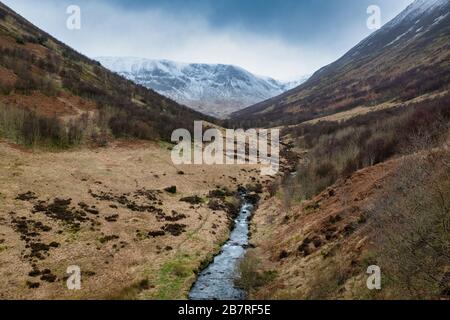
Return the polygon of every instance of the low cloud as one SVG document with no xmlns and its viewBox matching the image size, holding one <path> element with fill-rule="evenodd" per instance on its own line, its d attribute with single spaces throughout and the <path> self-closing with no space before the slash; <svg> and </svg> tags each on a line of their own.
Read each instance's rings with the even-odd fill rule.
<svg viewBox="0 0 450 320">
<path fill-rule="evenodd" d="M 205 1 L 195 0 L 196 6 L 186 0 L 151 0 L 129 3 L 124 0 L 39 0 L 2 0 L 8 5 L 40 27 L 77 50 L 91 57 L 102 56 L 132 56 L 156 59 L 166 59 L 187 62 L 235 64 L 256 74 L 269 76 L 283 80 L 291 80 L 310 73 L 335 60 L 372 31 L 366 28 L 366 8 L 373 0 L 323 0 L 319 2 L 299 4 L 296 0 L 283 0 L 284 6 L 275 0 L 262 3 L 255 7 L 216 0 Z M 376 2 L 382 9 L 383 22 L 387 22 L 413 0 L 377 0 Z M 80 5 L 82 16 L 82 29 L 70 31 L 66 27 L 67 7 L 73 4 Z M 258 9 L 265 9 L 259 13 Z"/>
<path fill-rule="evenodd" d="M 185 62 L 220 63 L 238 65 L 254 73 L 288 80 L 310 73 L 333 60 L 333 56 L 319 53 L 312 48 L 292 44 L 281 38 L 252 33 L 245 30 L 238 25 L 221 28 L 215 28 L 201 15 L 171 12 L 152 9 L 125 11 L 103 2 L 80 2 L 82 17 L 82 30 L 66 30 L 66 7 L 72 3 L 68 1 L 41 1 L 37 2 L 29 0 L 8 0 L 4 2 L 22 14 L 40 27 L 89 57 L 102 56 L 132 56 L 159 59 L 167 59 Z"/>
</svg>

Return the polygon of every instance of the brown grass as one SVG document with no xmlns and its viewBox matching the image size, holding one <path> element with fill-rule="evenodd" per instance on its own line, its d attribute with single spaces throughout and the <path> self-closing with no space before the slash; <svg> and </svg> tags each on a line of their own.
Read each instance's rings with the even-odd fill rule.
<svg viewBox="0 0 450 320">
<path fill-rule="evenodd" d="M 194 205 L 179 201 L 182 197 L 195 195 L 204 197 L 219 185 L 236 191 L 238 183 L 245 185 L 252 182 L 251 177 L 259 181 L 259 171 L 246 166 L 185 166 L 177 167 L 172 165 L 169 151 L 153 143 L 128 143 L 120 142 L 107 148 L 54 153 L 30 152 L 25 153 L 0 142 L 0 237 L 2 249 L 0 256 L 0 297 L 16 299 L 95 298 L 185 298 L 188 290 L 195 278 L 194 273 L 226 237 L 229 229 L 228 213 L 210 210 L 205 203 Z M 147 212 L 136 212 L 114 201 L 103 201 L 90 196 L 89 190 L 96 194 L 109 193 L 115 195 L 130 194 L 129 198 L 141 206 L 147 203 L 145 196 L 133 197 L 136 190 L 161 190 L 172 185 L 177 185 L 177 194 L 172 195 L 162 191 L 156 194 L 161 204 L 155 204 L 169 217 L 174 211 L 187 217 L 175 223 L 187 225 L 179 237 L 168 234 L 158 237 L 146 237 L 149 231 L 159 230 L 169 222 L 158 220 L 154 214 Z M 49 255 L 34 263 L 39 270 L 48 268 L 58 278 L 54 284 L 27 276 L 33 268 L 25 255 L 28 250 L 13 226 L 10 212 L 15 212 L 15 217 L 37 220 L 53 229 L 48 232 L 40 232 L 39 241 L 46 244 L 55 241 L 61 246 L 49 250 Z M 99 215 L 88 215 L 96 224 L 81 223 L 79 231 L 40 212 L 32 213 L 33 206 L 40 200 L 50 203 L 56 198 L 71 199 L 71 206 L 79 211 L 78 203 L 82 202 L 99 210 Z M 68 291 L 65 286 L 65 271 L 68 265 L 79 265 L 85 273 L 81 291 Z M 16 200 L 17 195 L 32 191 L 38 199 L 29 201 Z M 26 284 L 28 280 L 40 282 L 40 288 L 30 290 Z M 119 215 L 115 223 L 105 219 L 115 214 Z M 144 280 L 149 280 L 145 285 L 135 285 Z M 248 172 L 241 171 L 244 167 Z"/>
</svg>

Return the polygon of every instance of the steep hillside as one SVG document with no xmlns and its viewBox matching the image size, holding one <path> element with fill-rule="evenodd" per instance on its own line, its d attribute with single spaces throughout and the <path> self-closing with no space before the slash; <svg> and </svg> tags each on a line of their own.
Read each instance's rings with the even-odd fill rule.
<svg viewBox="0 0 450 320">
<path fill-rule="evenodd" d="M 274 79 L 257 76 L 241 68 L 232 65 L 212 64 L 190 64 L 164 60 L 155 60 L 127 57 L 99 57 L 95 58 L 105 67 L 137 83 L 154 90 L 161 94 L 201 112 L 214 116 L 223 117 L 254 104 L 278 95 L 304 82 L 307 78 L 293 82 L 282 82 Z"/>
<path fill-rule="evenodd" d="M 407 108 L 385 109 L 359 115 L 344 120 L 340 119 L 306 123 L 288 128 L 283 131 L 292 159 L 298 158 L 297 168 L 286 172 L 268 188 L 269 193 L 253 217 L 252 240 L 253 247 L 241 264 L 239 282 L 249 291 L 252 298 L 261 299 L 450 299 L 450 235 L 448 231 L 450 216 L 450 121 L 449 95 L 441 99 L 428 99 Z M 382 290 L 371 290 L 366 286 L 368 266 L 379 266 L 382 274 Z"/>
<path fill-rule="evenodd" d="M 72 144 L 82 135 L 88 134 L 87 129 L 94 135 L 102 134 L 118 137 L 135 137 L 149 139 L 168 139 L 172 130 L 179 127 L 191 128 L 194 119 L 209 119 L 200 114 L 180 105 L 148 89 L 133 83 L 103 68 L 100 64 L 85 57 L 31 24 L 4 5 L 0 3 L 0 110 L 2 114 L 0 125 L 0 135 L 28 144 L 34 144 L 35 142 L 52 140 L 52 144 Z M 69 134 L 62 128 L 69 124 Z"/>
<path fill-rule="evenodd" d="M 395 19 L 357 45 L 340 59 L 318 71 L 306 83 L 284 94 L 233 114 L 231 119 L 250 125 L 269 125 L 294 124 L 358 107 L 370 107 L 392 102 L 403 103 L 419 96 L 448 90 L 450 78 L 449 48 L 450 28 L 450 2 L 446 0 L 417 0 Z"/>
<path fill-rule="evenodd" d="M 448 277 L 449 257 L 449 235 L 445 225 L 450 217 L 448 208 L 450 196 L 450 156 L 447 144 L 447 149 L 423 152 L 385 162 L 362 170 L 337 183 L 309 201 L 287 207 L 285 201 L 275 198 L 260 207 L 253 221 L 253 244 L 257 247 L 248 253 L 246 264 L 252 264 L 253 278 L 261 278 L 256 282 L 251 282 L 250 291 L 254 299 L 449 299 L 450 282 Z M 381 290 L 371 290 L 367 287 L 368 267 L 375 265 L 381 267 L 382 283 Z"/>
</svg>

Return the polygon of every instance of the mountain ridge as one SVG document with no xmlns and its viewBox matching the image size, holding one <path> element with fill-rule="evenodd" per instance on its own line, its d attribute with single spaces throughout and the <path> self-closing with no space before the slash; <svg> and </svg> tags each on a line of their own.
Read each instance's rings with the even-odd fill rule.
<svg viewBox="0 0 450 320">
<path fill-rule="evenodd" d="M 214 116 L 222 118 L 233 112 L 280 94 L 302 83 L 307 77 L 302 78 L 298 81 L 284 82 L 268 77 L 256 75 L 238 66 L 223 64 L 189 63 L 184 63 L 163 59 L 150 59 L 134 57 L 95 57 L 102 65 L 136 83 L 140 84 L 174 100 L 181 104 L 186 105 L 198 111 Z"/>
</svg>

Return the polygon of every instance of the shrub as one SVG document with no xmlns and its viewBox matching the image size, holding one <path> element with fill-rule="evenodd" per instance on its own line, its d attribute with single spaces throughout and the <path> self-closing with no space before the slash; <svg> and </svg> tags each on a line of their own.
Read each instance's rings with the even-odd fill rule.
<svg viewBox="0 0 450 320">
<path fill-rule="evenodd" d="M 361 167 L 365 167 L 374 165 L 380 163 L 384 161 L 390 157 L 395 153 L 396 141 L 394 140 L 389 140 L 389 138 L 379 137 L 368 140 L 362 150 L 359 157 L 361 163 L 360 164 Z"/>
<path fill-rule="evenodd" d="M 351 266 L 345 264 L 345 260 L 337 256 L 330 259 L 326 265 L 326 268 L 318 270 L 314 270 L 314 272 L 311 276 L 308 284 L 309 290 L 303 298 L 310 300 L 328 300 L 337 298 L 341 290 L 352 275 Z"/>
<path fill-rule="evenodd" d="M 95 145 L 96 146 L 100 148 L 106 147 L 108 144 L 109 137 L 106 131 L 104 130 L 99 131 L 101 132 L 94 131 L 91 136 L 92 141 Z"/>
<path fill-rule="evenodd" d="M 429 152 L 426 157 L 420 158 L 416 157 L 404 160 L 393 180 L 392 187 L 379 199 L 377 208 L 372 212 L 376 219 L 373 233 L 377 235 L 376 248 L 377 264 L 382 267 L 388 286 L 384 289 L 389 291 L 392 298 L 411 299 L 435 299 L 447 296 L 450 283 L 446 277 L 450 263 L 450 153 L 447 151 Z M 382 227 L 383 233 L 377 232 Z"/>
<path fill-rule="evenodd" d="M 8 95 L 13 91 L 14 87 L 12 85 L 5 83 L 1 83 L 0 81 L 0 93 L 4 95 Z"/>
<path fill-rule="evenodd" d="M 277 274 L 275 271 L 261 271 L 260 260 L 256 256 L 254 252 L 248 251 L 244 258 L 240 262 L 238 268 L 239 275 L 235 282 L 236 286 L 244 290 L 249 293 L 263 286 L 272 281 L 276 278 Z"/>
<path fill-rule="evenodd" d="M 267 186 L 267 188 L 268 192 L 270 196 L 270 197 L 274 197 L 277 193 L 280 186 L 280 183 L 278 179 L 277 179 L 273 181 Z"/>
<path fill-rule="evenodd" d="M 348 159 L 344 167 L 342 172 L 342 176 L 345 178 L 348 177 L 358 170 L 359 166 L 359 162 L 358 158 L 354 158 L 352 159 Z"/>
<path fill-rule="evenodd" d="M 335 168 L 334 164 L 329 161 L 327 161 L 319 164 L 317 168 L 315 170 L 315 174 L 318 178 L 322 178 L 333 177 L 337 175 L 337 172 Z"/>
</svg>

